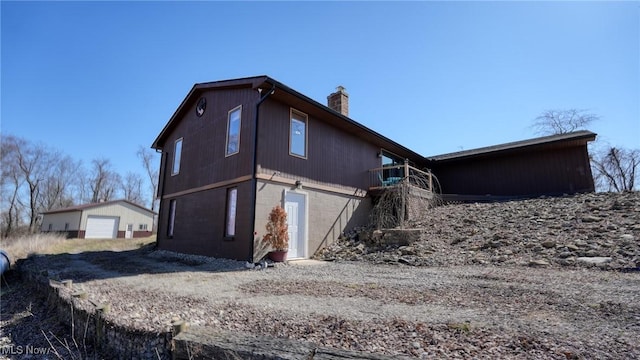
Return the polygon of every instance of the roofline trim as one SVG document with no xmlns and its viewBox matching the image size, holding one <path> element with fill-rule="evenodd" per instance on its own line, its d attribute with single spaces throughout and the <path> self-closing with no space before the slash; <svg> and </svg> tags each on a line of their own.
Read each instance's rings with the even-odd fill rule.
<svg viewBox="0 0 640 360">
<path fill-rule="evenodd" d="M 107 205 L 111 205 L 116 203 L 123 202 L 129 204 L 153 214 L 157 216 L 157 213 L 153 211 L 142 206 L 132 202 L 125 199 L 117 199 L 119 200 L 114 200 L 96 203 L 92 203 L 77 205 L 59 209 L 52 210 L 40 213 L 41 215 L 69 212 L 81 212 L 85 210 Z"/>
<path fill-rule="evenodd" d="M 391 145 L 409 154 L 416 159 L 424 159 L 424 156 L 419 154 L 356 121 L 318 102 L 282 83 L 266 75 L 224 80 L 202 83 L 196 83 L 188 93 L 172 116 L 153 143 L 151 147 L 155 149 L 160 149 L 159 143 L 169 129 L 177 119 L 193 96 L 198 92 L 215 88 L 224 88 L 226 84 L 233 87 L 243 85 L 258 88 L 264 84 L 269 84 L 298 98 L 324 111 L 333 116 L 337 117 L 351 125 L 369 133 L 383 142 Z"/>
<path fill-rule="evenodd" d="M 494 153 L 502 152 L 536 146 L 572 140 L 585 140 L 586 142 L 595 140 L 597 134 L 587 130 L 582 130 L 563 134 L 559 134 L 518 141 L 506 143 L 451 153 L 447 153 L 426 158 L 428 161 L 439 161 L 454 160 L 479 156 Z"/>
</svg>

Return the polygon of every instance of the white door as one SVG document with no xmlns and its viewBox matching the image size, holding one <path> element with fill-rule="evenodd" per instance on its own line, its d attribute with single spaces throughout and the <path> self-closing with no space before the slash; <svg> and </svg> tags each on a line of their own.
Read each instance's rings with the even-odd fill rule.
<svg viewBox="0 0 640 360">
<path fill-rule="evenodd" d="M 133 236 L 133 224 L 127 224 L 125 235 L 125 238 L 132 238 Z"/>
<path fill-rule="evenodd" d="M 89 216 L 87 219 L 86 229 L 85 234 L 85 238 L 101 239 L 104 238 L 117 238 L 118 221 L 118 217 L 96 216 Z"/>
<path fill-rule="evenodd" d="M 287 219 L 289 239 L 289 247 L 287 257 L 288 259 L 303 258 L 306 256 L 306 205 L 305 207 L 306 198 L 304 194 L 288 192 L 285 197 L 285 210 L 287 214 Z"/>
</svg>

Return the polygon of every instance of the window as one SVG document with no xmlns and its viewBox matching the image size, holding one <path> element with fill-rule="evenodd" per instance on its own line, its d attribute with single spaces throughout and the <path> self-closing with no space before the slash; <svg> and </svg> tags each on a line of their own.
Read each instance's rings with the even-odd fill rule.
<svg viewBox="0 0 640 360">
<path fill-rule="evenodd" d="M 307 156 L 307 115 L 298 111 L 291 109 L 290 136 L 290 154 L 296 156 L 304 158 L 308 157 Z"/>
<path fill-rule="evenodd" d="M 146 231 L 148 229 L 148 225 L 146 224 L 139 224 L 139 231 Z"/>
<path fill-rule="evenodd" d="M 242 107 L 241 105 L 229 111 L 228 116 L 227 132 L 226 147 L 226 156 L 230 156 L 239 152 L 239 148 L 241 124 L 241 115 Z"/>
<path fill-rule="evenodd" d="M 182 144 L 183 139 L 182 138 L 175 140 L 174 149 L 173 163 L 172 170 L 172 175 L 175 175 L 179 173 L 180 167 Z"/>
<path fill-rule="evenodd" d="M 52 231 L 52 224 L 48 224 L 48 231 Z"/>
<path fill-rule="evenodd" d="M 225 236 L 230 237 L 235 236 L 236 214 L 237 210 L 237 188 L 231 188 L 227 190 L 227 212 L 226 223 Z"/>
<path fill-rule="evenodd" d="M 69 230 L 69 223 L 65 223 L 64 230 L 67 231 Z"/>
<path fill-rule="evenodd" d="M 169 218 L 167 230 L 167 236 L 169 237 L 173 237 L 174 233 L 175 214 L 176 212 L 176 201 L 177 200 L 174 199 L 170 200 L 169 211 Z"/>
</svg>

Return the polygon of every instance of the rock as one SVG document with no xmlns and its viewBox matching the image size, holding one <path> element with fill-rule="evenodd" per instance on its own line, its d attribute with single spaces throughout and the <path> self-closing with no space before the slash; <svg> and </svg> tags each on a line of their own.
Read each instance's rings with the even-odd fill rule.
<svg viewBox="0 0 640 360">
<path fill-rule="evenodd" d="M 620 240 L 622 240 L 624 242 L 633 242 L 635 239 L 633 235 L 629 234 L 624 234 L 620 236 Z"/>
<path fill-rule="evenodd" d="M 600 252 L 597 250 L 593 249 L 586 252 L 584 257 L 600 257 Z"/>
<path fill-rule="evenodd" d="M 589 223 L 598 222 L 602 220 L 600 217 L 591 215 L 588 215 L 583 217 L 582 216 L 581 221 L 584 223 Z"/>
<path fill-rule="evenodd" d="M 610 257 L 578 257 L 575 261 L 580 262 L 588 264 L 601 264 L 610 262 L 613 259 Z"/>
<path fill-rule="evenodd" d="M 389 245 L 396 246 L 404 246 L 409 245 L 420 239 L 421 229 L 384 229 L 382 230 L 374 230 L 371 234 L 361 237 L 368 240 L 365 241 L 370 245 L 379 246 L 385 246 Z"/>
<path fill-rule="evenodd" d="M 402 246 L 398 249 L 402 255 L 416 255 L 416 250 L 414 247 L 410 246 Z"/>
<path fill-rule="evenodd" d="M 557 262 L 561 265 L 566 266 L 570 266 L 575 264 L 576 260 L 576 258 L 574 257 L 570 257 L 563 259 L 559 259 Z"/>
<path fill-rule="evenodd" d="M 554 248 L 556 246 L 556 242 L 552 240 L 548 240 L 540 244 L 545 248 Z"/>
<path fill-rule="evenodd" d="M 407 265 L 414 265 L 413 261 L 409 258 L 405 257 L 401 257 L 396 261 L 398 262 Z"/>
<path fill-rule="evenodd" d="M 541 267 L 548 266 L 551 264 L 545 260 L 539 259 L 534 259 L 529 262 L 529 266 L 536 267 Z"/>
<path fill-rule="evenodd" d="M 573 253 L 568 251 L 563 251 L 565 252 L 562 252 L 558 254 L 557 255 L 558 258 L 567 258 L 573 255 Z"/>
</svg>

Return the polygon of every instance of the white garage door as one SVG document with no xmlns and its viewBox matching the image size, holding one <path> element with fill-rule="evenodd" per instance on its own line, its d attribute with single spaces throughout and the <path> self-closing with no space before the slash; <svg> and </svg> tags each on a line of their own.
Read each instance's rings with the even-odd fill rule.
<svg viewBox="0 0 640 360">
<path fill-rule="evenodd" d="M 87 223 L 85 235 L 85 238 L 117 238 L 118 221 L 118 217 L 94 216 L 89 216 L 87 219 Z"/>
</svg>

